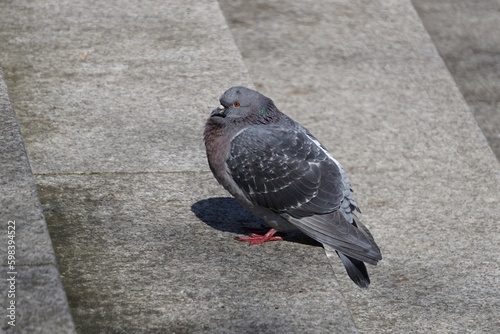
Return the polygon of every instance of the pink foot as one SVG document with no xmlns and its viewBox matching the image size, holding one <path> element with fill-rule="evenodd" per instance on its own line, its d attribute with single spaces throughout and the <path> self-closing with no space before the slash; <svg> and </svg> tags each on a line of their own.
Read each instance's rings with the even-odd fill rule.
<svg viewBox="0 0 500 334">
<path fill-rule="evenodd" d="M 237 240 L 241 241 L 248 242 L 253 245 L 261 244 L 268 241 L 279 241 L 283 240 L 282 237 L 276 236 L 274 236 L 277 231 L 273 229 L 270 229 L 266 234 L 262 235 L 257 234 L 253 233 L 248 237 L 237 237 Z"/>
</svg>

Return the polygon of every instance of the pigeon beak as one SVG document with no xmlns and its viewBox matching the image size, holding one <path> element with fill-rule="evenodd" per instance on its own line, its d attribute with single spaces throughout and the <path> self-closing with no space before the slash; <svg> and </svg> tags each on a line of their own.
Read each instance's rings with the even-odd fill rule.
<svg viewBox="0 0 500 334">
<path fill-rule="evenodd" d="M 219 106 L 213 110 L 210 116 L 213 117 L 224 117 L 227 115 L 225 114 L 226 108 L 222 105 Z"/>
</svg>

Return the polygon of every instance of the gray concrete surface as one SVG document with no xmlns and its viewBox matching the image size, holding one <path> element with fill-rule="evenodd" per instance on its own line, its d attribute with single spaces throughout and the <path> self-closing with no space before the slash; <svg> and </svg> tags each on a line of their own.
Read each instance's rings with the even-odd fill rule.
<svg viewBox="0 0 500 334">
<path fill-rule="evenodd" d="M 443 0 L 439 1 L 427 0 L 413 0 L 416 9 L 439 52 L 456 82 L 495 154 L 500 160 L 500 35 L 499 31 L 500 21 L 500 0 L 478 0 L 474 1 L 460 0 Z"/>
<path fill-rule="evenodd" d="M 451 77 L 409 1 L 294 2 L 282 0 L 254 2 L 220 1 L 236 42 L 238 51 L 215 1 L 196 2 L 154 1 L 134 3 L 125 0 L 102 3 L 48 1 L 43 3 L 22 1 L 0 3 L 0 60 L 27 149 L 57 257 L 58 264 L 78 332 L 216 333 L 295 332 L 397 333 L 402 332 L 493 332 L 498 326 L 500 262 L 499 166 Z M 237 206 L 214 181 L 205 163 L 201 134 L 203 123 L 223 89 L 236 84 L 254 85 L 273 98 L 279 107 L 312 130 L 348 169 L 365 221 L 382 247 L 384 261 L 371 270 L 372 286 L 365 292 L 354 287 L 339 264 L 335 268 L 336 280 L 321 249 L 300 238 L 253 247 L 233 241 L 234 236 L 244 233 L 242 226 L 257 226 L 260 222 Z M 25 270 L 26 282 L 52 281 L 57 274 L 48 270 L 36 276 Z M 242 52 L 249 75 L 238 53 Z"/>
<path fill-rule="evenodd" d="M 0 67 L 0 211 L 2 234 L 0 241 L 0 257 L 1 261 L 0 274 L 0 298 L 1 312 L 0 333 L 74 333 L 74 327 L 65 293 L 56 266 L 54 253 L 40 203 L 36 191 L 35 183 L 14 113 L 9 98 L 2 71 Z"/>
<path fill-rule="evenodd" d="M 66 258 L 58 260 L 78 331 L 82 333 L 107 332 L 132 333 L 254 333 L 355 332 L 354 324 L 340 293 L 335 279 L 321 248 L 297 242 L 271 243 L 257 248 L 234 240 L 234 236 L 244 234 L 243 226 L 259 227 L 259 221 L 244 211 L 213 182 L 211 175 L 204 172 L 184 172 L 178 173 L 121 174 L 117 175 L 46 176 L 39 178 L 42 201 L 53 207 L 45 212 L 57 253 Z"/>
<path fill-rule="evenodd" d="M 243 226 L 259 226 L 260 222 L 237 206 L 217 184 L 207 166 L 202 139 L 203 125 L 224 89 L 236 84 L 253 85 L 216 1 L 159 1 L 133 2 L 123 1 L 101 2 L 17 1 L 0 3 L 0 60 L 29 156 L 77 332 L 86 333 L 251 333 L 259 332 L 290 333 L 324 332 L 356 333 L 353 320 L 322 249 L 299 238 L 252 248 L 233 239 L 244 232 Z"/>
<path fill-rule="evenodd" d="M 276 0 L 254 2 L 221 0 L 221 6 L 256 87 L 273 98 L 279 107 L 312 130 L 346 168 L 363 212 L 362 219 L 370 228 L 381 247 L 384 258 L 376 268 L 371 268 L 372 284 L 368 291 L 357 290 L 344 275 L 336 275 L 360 333 L 493 333 L 499 328 L 500 292 L 497 288 L 500 280 L 500 204 L 499 165 L 440 56 L 431 41 L 410 1 L 333 1 L 329 2 Z"/>
</svg>

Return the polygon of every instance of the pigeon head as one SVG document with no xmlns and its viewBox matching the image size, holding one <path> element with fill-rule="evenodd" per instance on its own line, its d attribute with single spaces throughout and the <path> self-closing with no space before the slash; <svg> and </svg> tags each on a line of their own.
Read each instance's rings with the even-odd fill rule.
<svg viewBox="0 0 500 334">
<path fill-rule="evenodd" d="M 239 123 L 262 124 L 270 123 L 279 119 L 281 114 L 274 105 L 273 101 L 255 90 L 240 86 L 236 86 L 231 88 L 224 92 L 220 98 L 221 105 L 211 113 L 209 120 L 220 125 Z"/>
</svg>

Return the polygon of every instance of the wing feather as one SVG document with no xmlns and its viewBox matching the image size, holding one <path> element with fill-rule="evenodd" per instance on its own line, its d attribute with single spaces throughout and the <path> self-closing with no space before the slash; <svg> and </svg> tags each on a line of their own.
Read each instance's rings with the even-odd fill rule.
<svg viewBox="0 0 500 334">
<path fill-rule="evenodd" d="M 344 197 L 343 192 L 342 176 L 339 168 L 311 139 L 306 132 L 295 129 L 285 129 L 280 126 L 254 126 L 242 132 L 232 140 L 230 154 L 226 162 L 230 173 L 234 180 L 245 193 L 250 201 L 260 206 L 266 207 L 280 213 L 293 209 L 295 214 L 299 216 L 306 216 L 331 212 L 339 208 Z"/>
<path fill-rule="evenodd" d="M 279 126 L 268 125 L 264 126 L 253 126 L 242 132 L 232 140 L 229 157 L 226 162 L 231 176 L 252 204 L 269 209 L 280 215 L 305 234 L 322 243 L 330 246 L 342 253 L 358 260 L 373 264 L 381 259 L 380 251 L 367 229 L 355 217 L 351 211 L 359 210 L 351 194 L 350 184 L 341 167 L 320 145 L 318 141 L 304 129 L 300 127 L 290 129 Z"/>
</svg>

